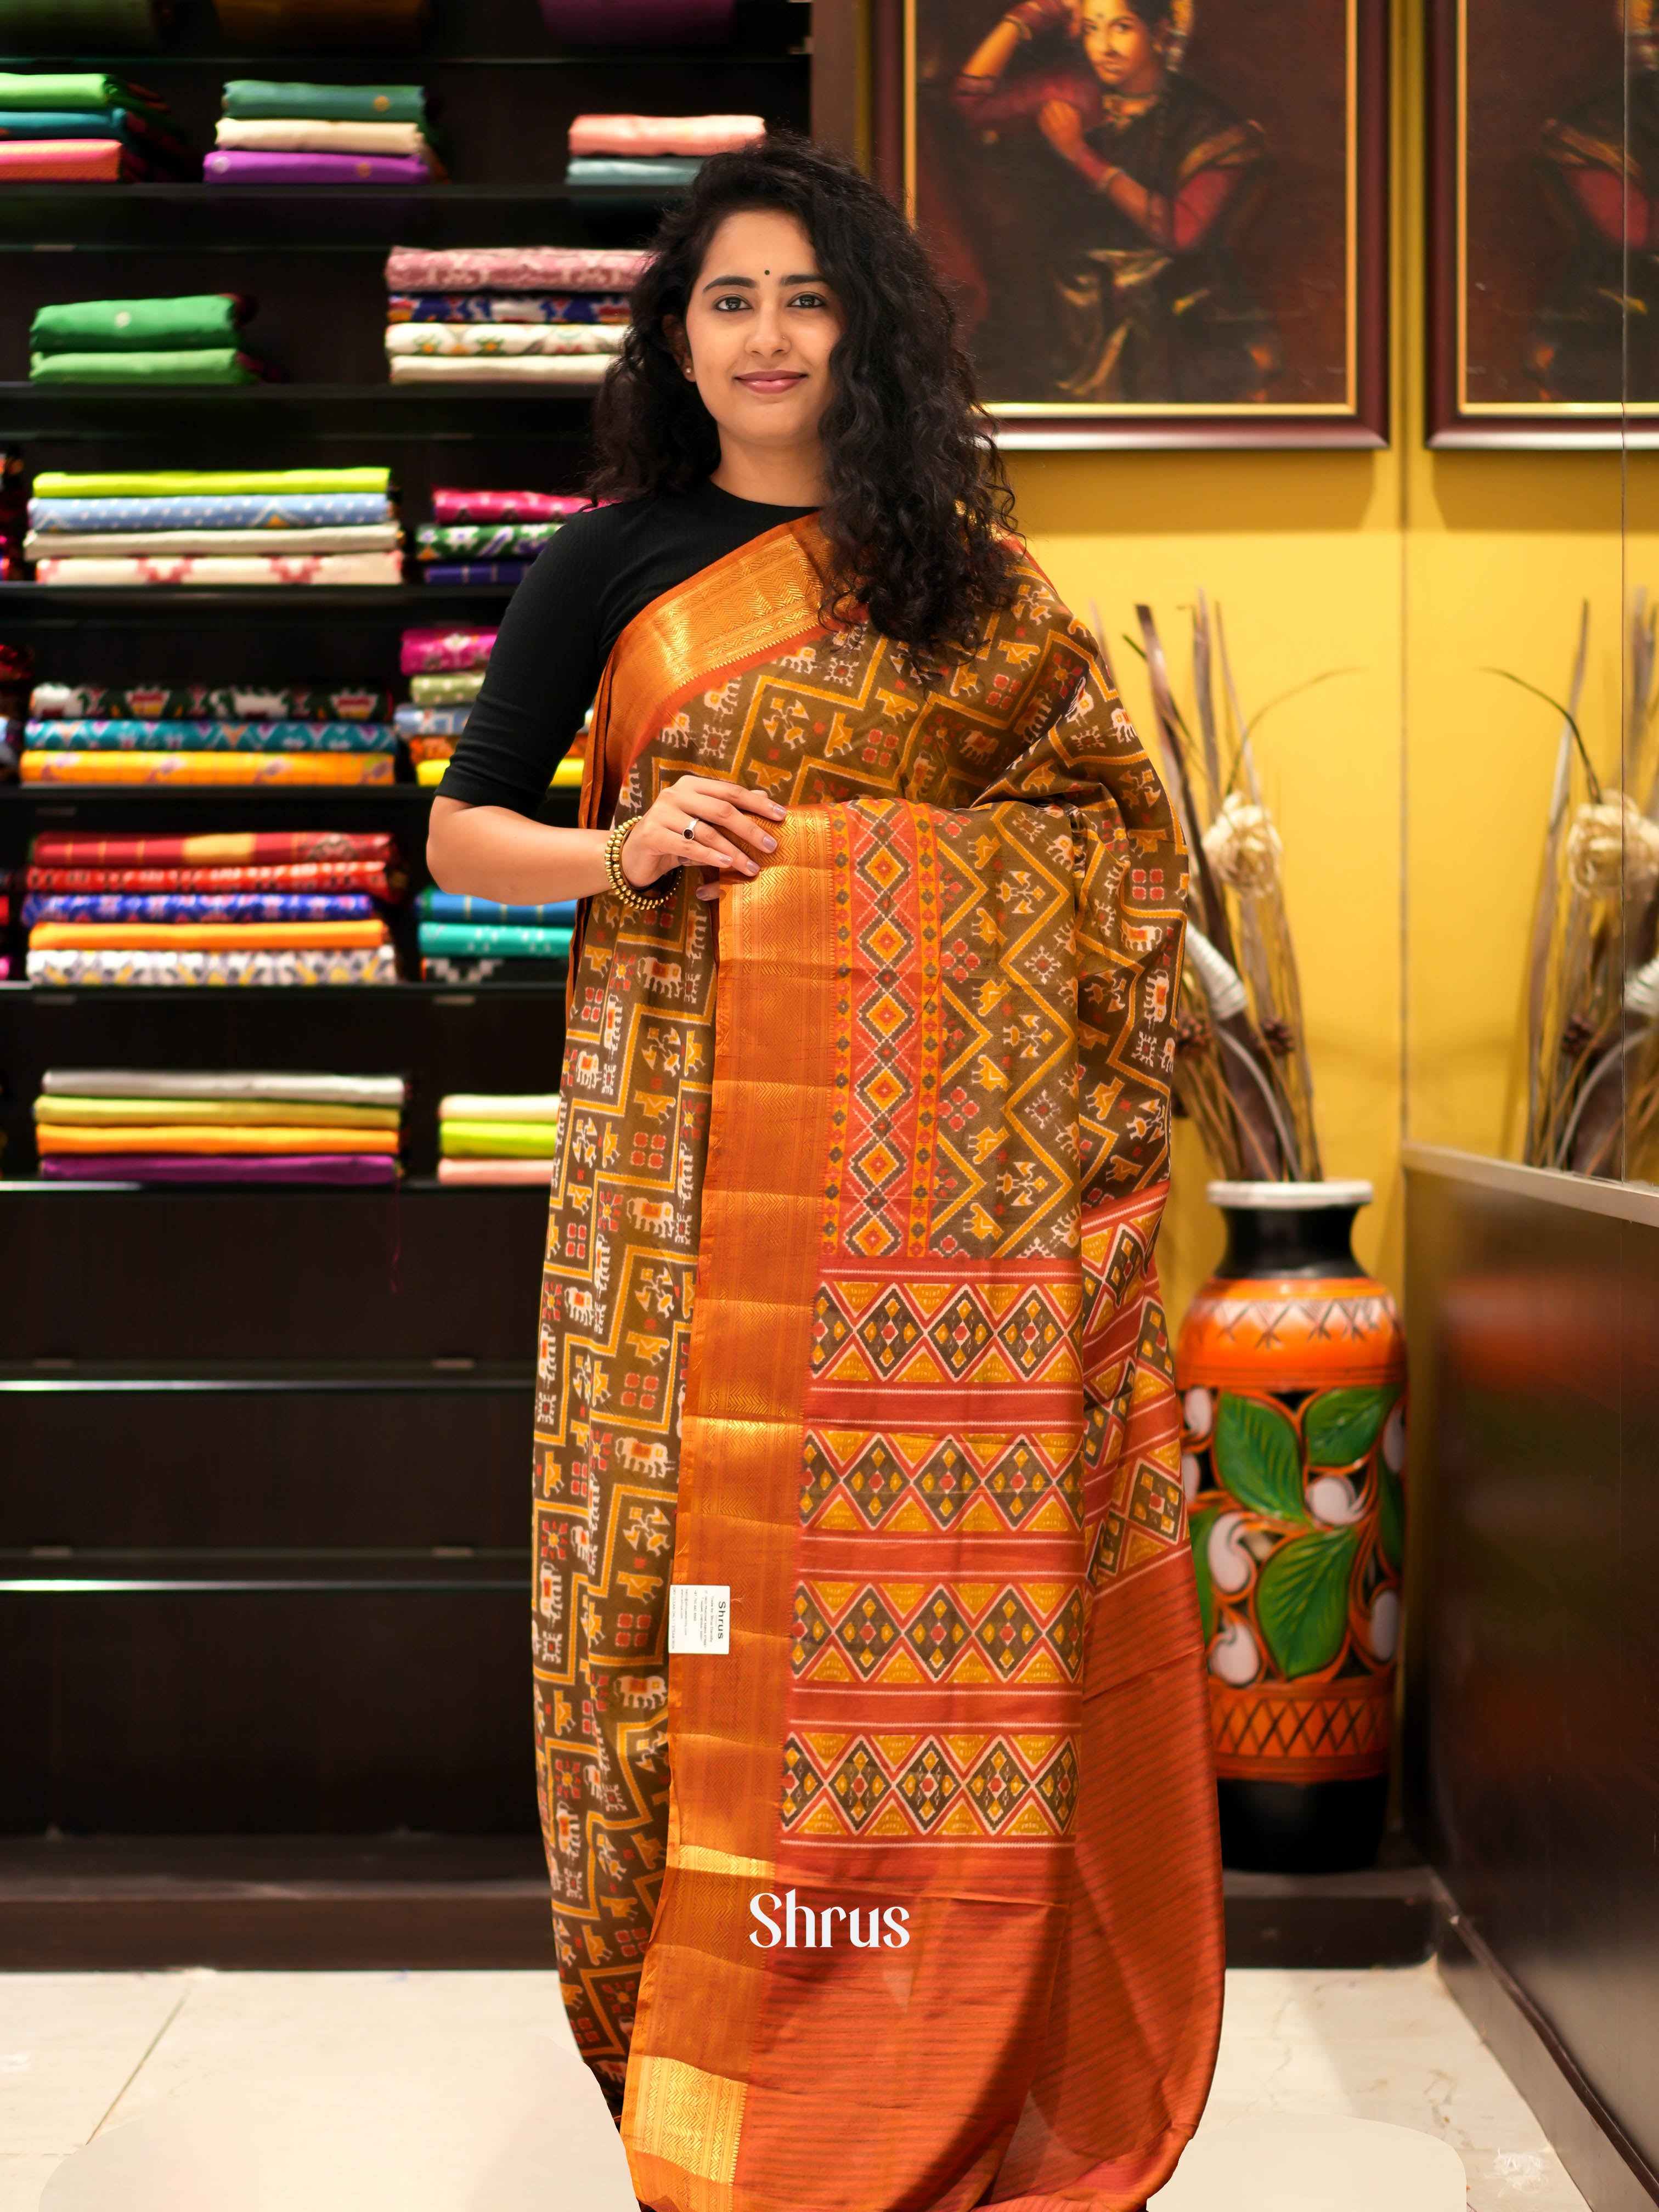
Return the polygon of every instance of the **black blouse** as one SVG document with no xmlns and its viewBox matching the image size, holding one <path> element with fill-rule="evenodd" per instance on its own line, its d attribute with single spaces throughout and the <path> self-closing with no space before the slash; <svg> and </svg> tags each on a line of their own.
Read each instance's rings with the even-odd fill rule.
<svg viewBox="0 0 1659 2212">
<path fill-rule="evenodd" d="M 816 510 L 744 501 L 706 481 L 685 495 L 659 494 L 579 514 L 562 526 L 516 590 L 502 621 L 482 688 L 437 791 L 463 803 L 501 805 L 534 817 L 594 696 L 603 666 L 623 628 L 652 600 L 769 529 Z"/>
</svg>

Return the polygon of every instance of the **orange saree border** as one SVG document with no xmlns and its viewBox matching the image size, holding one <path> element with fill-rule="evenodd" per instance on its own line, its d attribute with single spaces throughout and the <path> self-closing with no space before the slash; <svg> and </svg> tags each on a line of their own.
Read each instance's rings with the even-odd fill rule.
<svg viewBox="0 0 1659 2212">
<path fill-rule="evenodd" d="M 715 1083 L 685 1411 L 674 1582 L 714 1579 L 702 1550 L 737 1521 L 744 1525 L 742 1549 L 721 1546 L 717 1576 L 732 1578 L 730 1656 L 678 1658 L 670 1673 L 669 1726 L 674 1749 L 667 1870 L 641 1983 L 622 2126 L 638 2195 L 673 2212 L 731 2212 L 746 2084 L 713 2069 L 713 2057 L 753 2049 L 767 1954 L 746 1945 L 750 1896 L 773 1875 L 778 1827 L 778 1759 L 789 1686 L 799 1474 L 814 1295 L 821 1268 L 817 1224 L 833 1091 L 834 885 L 830 813 L 810 808 L 780 825 L 778 861 L 723 904 Z M 790 971 L 797 1014 L 782 1054 L 775 1036 L 757 1053 L 743 1002 Z M 671 1975 L 684 1990 L 688 1966 L 699 1994 L 695 2013 L 680 2002 L 659 2017 L 659 1985 Z"/>
<path fill-rule="evenodd" d="M 783 524 L 738 548 L 647 605 L 622 631 L 602 672 L 581 793 L 580 822 L 585 827 L 598 826 L 605 804 L 613 804 L 640 752 L 685 701 L 718 678 L 750 667 L 798 639 L 827 633 L 819 611 L 823 596 L 822 533 L 811 516 Z M 726 648 L 716 663 L 707 660 L 708 641 L 717 636 Z"/>
</svg>

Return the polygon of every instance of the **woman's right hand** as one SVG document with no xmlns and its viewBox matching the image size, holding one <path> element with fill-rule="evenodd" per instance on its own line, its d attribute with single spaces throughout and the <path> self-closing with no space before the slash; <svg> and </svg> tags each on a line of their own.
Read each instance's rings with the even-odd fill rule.
<svg viewBox="0 0 1659 2212">
<path fill-rule="evenodd" d="M 740 785 L 686 775 L 667 787 L 636 822 L 622 848 L 621 868 L 637 890 L 646 888 L 678 866 L 699 866 L 746 878 L 757 873 L 759 862 L 744 846 L 763 856 L 775 849 L 776 840 L 763 825 L 784 819 L 786 810 L 764 793 Z"/>
</svg>

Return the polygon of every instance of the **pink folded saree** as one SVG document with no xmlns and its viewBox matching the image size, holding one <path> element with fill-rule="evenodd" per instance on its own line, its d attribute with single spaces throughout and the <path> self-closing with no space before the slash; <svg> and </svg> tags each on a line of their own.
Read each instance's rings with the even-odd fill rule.
<svg viewBox="0 0 1659 2212">
<path fill-rule="evenodd" d="M 628 156 L 678 155 L 705 156 L 746 145 L 765 136 L 765 120 L 758 115 L 713 114 L 678 116 L 598 113 L 579 115 L 568 128 L 568 153 L 574 156 L 615 155 Z"/>
<path fill-rule="evenodd" d="M 609 292 L 630 289 L 648 257 L 643 251 L 555 246 L 508 246 L 471 248 L 392 248 L 384 272 L 388 290 L 396 293 L 500 290 L 504 291 L 583 290 Z"/>
</svg>

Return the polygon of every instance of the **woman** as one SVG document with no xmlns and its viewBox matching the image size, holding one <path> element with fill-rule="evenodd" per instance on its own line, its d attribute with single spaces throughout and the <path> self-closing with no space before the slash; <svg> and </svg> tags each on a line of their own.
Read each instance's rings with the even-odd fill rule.
<svg viewBox="0 0 1659 2212">
<path fill-rule="evenodd" d="M 439 883 L 497 900 L 582 900 L 572 956 L 561 1133 L 544 1288 L 536 1443 L 538 1744 L 561 1970 L 574 2035 L 619 2114 L 638 2196 L 660 2212 L 1006 2205 L 1138 2206 L 1170 2171 L 1202 2106 L 1219 2018 L 1218 1882 L 1200 1641 L 1179 1477 L 1179 1425 L 1151 1254 L 1163 1198 L 1183 861 L 1165 797 L 1091 647 L 1015 539 L 946 303 L 908 225 L 848 163 L 797 140 L 713 158 L 659 234 L 598 413 L 599 510 L 568 523 L 518 593 L 433 815 L 429 858 Z M 597 678 L 580 829 L 532 819 Z M 670 1576 L 702 1632 L 667 1636 Z"/>
<path fill-rule="evenodd" d="M 956 107 L 982 131 L 1032 119 L 1076 180 L 1072 199 L 1054 209 L 1049 247 L 1057 392 L 1071 403 L 1212 404 L 1263 400 L 1283 362 L 1276 330 L 1243 284 L 1230 247 L 1262 183 L 1269 155 L 1261 129 L 1179 72 L 1171 0 L 1019 0 L 975 49 L 953 87 Z"/>
</svg>

